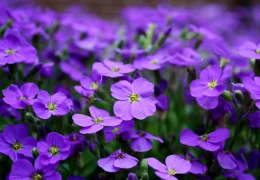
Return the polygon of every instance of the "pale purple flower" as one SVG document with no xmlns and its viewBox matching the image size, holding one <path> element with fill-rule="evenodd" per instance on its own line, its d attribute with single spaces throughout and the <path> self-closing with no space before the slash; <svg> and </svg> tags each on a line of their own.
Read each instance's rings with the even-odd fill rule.
<svg viewBox="0 0 260 180">
<path fill-rule="evenodd" d="M 152 95 L 154 91 L 154 85 L 145 79 L 143 78 L 138 78 L 131 83 L 127 81 L 123 80 L 118 82 L 118 83 L 112 85 L 111 88 L 112 96 L 117 99 L 119 100 L 114 105 L 114 111 L 115 115 L 123 119 L 124 120 L 130 120 L 134 118 L 141 120 L 145 119 L 145 118 L 154 114 L 156 110 L 156 105 L 155 107 L 156 102 L 152 97 Z"/>
<path fill-rule="evenodd" d="M 116 62 L 109 60 L 104 60 L 103 63 L 97 62 L 93 64 L 93 69 L 97 70 L 102 76 L 105 76 L 113 78 L 123 76 L 123 74 L 128 73 L 130 73 L 134 71 L 136 69 L 130 64 L 124 64 L 121 62 Z"/>
<path fill-rule="evenodd" d="M 217 151 L 221 146 L 221 142 L 223 142 L 230 137 L 230 132 L 228 129 L 224 128 L 221 128 L 211 133 L 202 135 L 200 136 L 194 133 L 190 130 L 188 129 L 184 129 L 180 134 L 180 142 L 183 144 L 194 147 L 198 146 L 203 149 L 209 151 Z"/>
<path fill-rule="evenodd" d="M 191 163 L 177 155 L 171 155 L 166 158 L 165 163 L 167 165 L 162 164 L 161 162 L 154 158 L 146 158 L 147 164 L 155 170 L 156 170 L 155 174 L 160 178 L 164 180 L 177 180 L 177 177 L 176 179 L 175 175 L 180 174 L 186 174 L 190 171 L 191 167 Z"/>
<path fill-rule="evenodd" d="M 76 114 L 72 116 L 72 118 L 75 124 L 81 127 L 80 133 L 85 134 L 90 134 L 95 133 L 103 129 L 105 125 L 106 126 L 115 126 L 119 125 L 122 121 L 121 119 L 115 116 L 110 116 L 108 112 L 104 110 L 96 108 L 95 106 L 90 106 L 89 109 L 91 116 L 92 117 L 81 114 Z"/>
<path fill-rule="evenodd" d="M 120 170 L 121 169 L 128 169 L 132 168 L 137 165 L 137 164 L 139 161 L 138 159 L 123 152 L 119 149 L 110 155 L 105 158 L 99 159 L 98 162 L 98 166 L 100 167 L 107 172 L 116 172 Z"/>
<path fill-rule="evenodd" d="M 32 83 L 24 83 L 20 88 L 16 85 L 12 84 L 6 89 L 2 91 L 4 96 L 3 101 L 8 104 L 17 109 L 24 109 L 28 106 L 26 105 L 32 105 L 35 101 L 34 97 L 38 94 L 39 90 L 38 86 L 36 84 Z"/>
<path fill-rule="evenodd" d="M 50 94 L 46 91 L 42 90 L 43 91 L 40 91 L 37 97 L 37 101 L 32 106 L 34 111 L 39 118 L 44 119 L 48 119 L 52 116 L 50 115 L 58 116 L 62 116 L 68 113 L 69 111 L 69 107 L 67 103 L 68 98 L 62 93 L 57 93 L 53 95 L 48 95 Z"/>
<path fill-rule="evenodd" d="M 80 82 L 81 86 L 85 89 L 89 91 L 93 91 L 92 92 L 97 90 L 101 84 L 102 80 L 102 75 L 97 72 L 96 70 L 92 70 L 92 72 L 91 77 L 86 76 L 81 79 Z"/>
<path fill-rule="evenodd" d="M 169 58 L 168 56 L 163 53 L 159 53 L 157 54 L 148 56 L 136 59 L 134 62 L 135 69 L 136 68 L 140 70 L 148 69 L 149 70 L 156 70 L 160 69 L 168 62 Z"/>
</svg>

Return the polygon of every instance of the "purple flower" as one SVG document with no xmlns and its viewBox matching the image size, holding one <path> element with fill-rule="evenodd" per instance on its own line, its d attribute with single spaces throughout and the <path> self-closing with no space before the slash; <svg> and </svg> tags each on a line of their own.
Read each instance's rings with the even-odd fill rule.
<svg viewBox="0 0 260 180">
<path fill-rule="evenodd" d="M 213 109 L 217 106 L 218 102 L 218 96 L 219 96 L 224 92 L 225 88 L 223 85 L 224 82 L 228 76 L 228 73 L 222 73 L 222 70 L 220 66 L 216 65 L 214 65 L 203 70 L 200 74 L 200 79 L 195 80 L 191 83 L 190 87 L 191 95 L 196 98 L 196 99 L 200 106 L 201 106 L 205 109 Z"/>
<path fill-rule="evenodd" d="M 70 153 L 71 155 L 76 153 L 79 152 L 83 152 L 85 150 L 86 144 L 86 138 L 82 135 L 77 133 L 74 133 L 64 136 L 65 140 L 66 140 L 70 142 Z"/>
<path fill-rule="evenodd" d="M 254 80 L 253 80 L 249 78 L 244 78 L 244 81 L 243 82 L 246 90 L 249 92 L 252 99 L 256 100 L 255 106 L 256 105 L 260 110 L 260 77 L 256 77 L 258 76 L 254 77 Z"/>
<path fill-rule="evenodd" d="M 28 157 L 32 157 L 32 149 L 36 146 L 37 142 L 33 137 L 28 136 L 28 131 L 29 131 L 28 127 L 24 124 L 18 124 L 16 125 L 7 125 L 3 131 L 4 132 L 0 134 L 0 153 L 2 153 L 9 156 L 14 162 L 24 156 Z"/>
<path fill-rule="evenodd" d="M 127 180 L 137 180 L 137 177 L 135 173 L 130 172 L 128 175 Z"/>
<path fill-rule="evenodd" d="M 175 175 L 180 174 L 186 174 L 190 171 L 191 167 L 191 163 L 188 161 L 182 158 L 177 155 L 171 155 L 167 157 L 165 161 L 166 165 L 162 164 L 161 162 L 154 158 L 146 158 L 147 164 L 155 170 L 156 170 L 155 174 L 160 178 L 164 180 L 177 180 L 177 177 L 176 179 Z"/>
<path fill-rule="evenodd" d="M 244 44 L 240 46 L 237 50 L 237 53 L 242 56 L 247 58 L 260 59 L 260 44 L 256 45 L 255 43 L 251 42 L 245 42 Z"/>
<path fill-rule="evenodd" d="M 152 95 L 154 91 L 154 85 L 145 79 L 143 78 L 138 78 L 132 82 L 132 84 L 129 82 L 124 80 L 112 85 L 111 88 L 112 96 L 117 99 L 119 100 L 114 105 L 114 111 L 115 115 L 123 119 L 124 120 L 130 120 L 134 118 L 141 120 L 145 119 L 145 118 L 154 114 L 156 110 L 156 105 L 155 107 L 156 102 L 152 97 Z"/>
<path fill-rule="evenodd" d="M 207 168 L 207 166 L 196 161 L 196 160 L 191 154 L 187 154 L 185 158 L 187 160 L 191 163 L 191 168 L 189 172 L 195 174 L 204 174 L 206 172 Z"/>
<path fill-rule="evenodd" d="M 227 151 L 222 151 L 217 154 L 217 159 L 219 163 L 222 168 L 231 170 L 236 168 L 237 167 L 237 163 L 235 158 L 232 154 L 231 152 Z"/>
<path fill-rule="evenodd" d="M 190 48 L 183 48 L 185 49 L 181 49 L 180 52 L 178 52 L 172 56 L 169 62 L 174 65 L 177 66 L 185 67 L 192 66 L 197 66 L 202 62 L 201 58 L 197 52 Z"/>
<path fill-rule="evenodd" d="M 157 100 L 156 105 L 157 109 L 161 111 L 167 111 L 169 107 L 169 97 L 165 95 L 162 94 L 162 95 L 157 96 L 156 99 Z"/>
<path fill-rule="evenodd" d="M 6 89 L 2 91 L 4 96 L 3 101 L 8 104 L 17 109 L 24 109 L 28 106 L 26 105 L 32 105 L 35 101 L 34 97 L 38 94 L 39 90 L 37 85 L 33 83 L 25 83 L 19 89 L 17 85 L 12 84 Z"/>
<path fill-rule="evenodd" d="M 99 74 L 96 70 L 92 70 L 91 78 L 87 76 L 83 77 L 80 81 L 81 86 L 87 90 L 89 91 L 93 91 L 92 92 L 97 90 L 101 84 L 102 80 L 102 75 Z"/>
<path fill-rule="evenodd" d="M 21 159 L 15 162 L 12 166 L 12 168 L 9 177 L 10 180 L 22 180 L 20 179 L 27 180 L 32 180 L 30 179 L 37 180 L 62 180 L 62 178 L 60 174 L 55 171 L 56 167 L 56 165 L 51 165 L 45 166 L 41 164 L 39 158 L 37 158 L 35 162 L 34 167 L 31 163 L 31 162 L 25 159 Z"/>
<path fill-rule="evenodd" d="M 121 169 L 128 169 L 132 168 L 137 165 L 138 161 L 138 159 L 123 152 L 119 149 L 110 155 L 108 157 L 104 158 L 98 160 L 98 166 L 100 167 L 107 172 L 116 172 L 120 170 Z"/>
<path fill-rule="evenodd" d="M 38 142 L 37 147 L 37 148 L 40 153 L 40 157 L 39 155 L 40 160 L 43 165 L 55 164 L 59 162 L 60 160 L 64 160 L 69 156 L 70 152 L 70 142 L 66 140 L 63 136 L 57 133 L 53 132 L 51 133 L 49 133 L 46 138 L 46 141 L 42 141 Z"/>
<path fill-rule="evenodd" d="M 116 62 L 109 60 L 104 60 L 103 63 L 97 62 L 93 64 L 93 69 L 97 70 L 102 76 L 105 76 L 113 78 L 123 76 L 123 74 L 132 72 L 136 69 L 130 64 L 125 64 L 125 65 L 121 62 Z"/>
<path fill-rule="evenodd" d="M 255 111 L 257 112 L 254 112 L 250 114 L 249 114 L 248 118 L 249 120 L 249 124 L 250 128 L 260 128 L 260 111 Z"/>
<path fill-rule="evenodd" d="M 3 66 L 7 64 L 13 64 L 15 63 L 28 61 L 28 59 L 33 60 L 31 59 L 35 60 L 36 56 L 35 49 L 31 46 L 28 45 L 21 41 L 26 41 L 20 39 L 21 37 L 17 34 L 6 31 L 4 38 L 0 40 L 0 66 Z"/>
<path fill-rule="evenodd" d="M 67 103 L 68 98 L 62 93 L 57 93 L 53 95 L 50 96 L 48 92 L 43 90 L 41 91 L 40 91 L 37 97 L 37 101 L 32 106 L 34 111 L 39 118 L 43 119 L 47 119 L 51 117 L 51 115 L 58 116 L 62 116 L 68 113 L 69 111 L 69 107 Z"/>
<path fill-rule="evenodd" d="M 131 131 L 134 127 L 134 121 L 123 121 L 122 123 L 117 126 L 109 127 L 104 128 L 104 132 L 107 143 L 108 142 L 112 141 L 116 136 L 117 135 L 119 135 L 125 132 Z"/>
<path fill-rule="evenodd" d="M 13 118 L 17 120 L 21 120 L 21 116 L 17 109 L 13 108 L 12 106 L 8 105 L 5 103 L 0 99 L 0 116 L 2 116 L 6 118 Z"/>
<path fill-rule="evenodd" d="M 152 147 L 152 141 L 150 140 L 156 140 L 162 143 L 164 143 L 164 141 L 159 137 L 153 135 L 146 132 L 141 131 L 137 130 L 138 131 L 132 131 L 125 133 L 127 137 L 126 138 L 128 139 L 132 138 L 130 146 L 133 151 L 138 152 L 145 152 L 149 151 Z"/>
<path fill-rule="evenodd" d="M 134 65 L 137 69 L 141 70 L 145 69 L 152 70 L 157 70 L 161 68 L 167 63 L 169 58 L 167 58 L 167 56 L 163 53 L 157 53 L 159 54 L 152 55 L 145 57 L 137 59 L 134 61 Z"/>
<path fill-rule="evenodd" d="M 83 74 L 84 76 L 84 71 L 86 71 L 86 69 L 83 64 L 82 64 L 78 61 L 75 59 L 71 59 L 67 62 L 61 62 L 60 65 L 61 70 L 71 78 L 72 80 L 79 81 L 84 77 Z"/>
<path fill-rule="evenodd" d="M 221 147 L 220 143 L 224 141 L 230 137 L 230 132 L 228 129 L 224 128 L 221 128 L 211 133 L 202 135 L 200 136 L 194 133 L 190 130 L 189 129 L 185 129 L 181 132 L 180 137 L 180 142 L 183 144 L 194 147 L 197 146 L 198 146 L 203 149 L 209 151 L 216 151 Z"/>
<path fill-rule="evenodd" d="M 92 117 L 81 114 L 77 114 L 73 115 L 72 120 L 73 118 L 74 123 L 82 127 L 83 127 L 80 131 L 80 133 L 85 134 L 90 134 L 95 133 L 103 129 L 105 125 L 106 126 L 114 126 L 119 125 L 122 121 L 121 119 L 115 116 L 110 116 L 108 112 L 104 110 L 96 108 L 95 106 L 90 106 L 89 109 L 91 116 Z"/>
</svg>

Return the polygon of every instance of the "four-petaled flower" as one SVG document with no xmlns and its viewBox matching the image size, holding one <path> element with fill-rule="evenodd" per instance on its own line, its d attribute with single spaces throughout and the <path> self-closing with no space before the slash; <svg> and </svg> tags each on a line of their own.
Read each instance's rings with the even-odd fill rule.
<svg viewBox="0 0 260 180">
<path fill-rule="evenodd" d="M 255 43 L 251 42 L 246 42 L 240 46 L 237 50 L 237 53 L 242 56 L 247 58 L 260 59 L 260 42 L 257 46 Z"/>
<path fill-rule="evenodd" d="M 91 78 L 87 76 L 83 77 L 80 81 L 81 86 L 85 89 L 92 92 L 98 90 L 99 86 L 101 85 L 102 79 L 102 75 L 97 72 L 99 71 L 93 70 L 92 71 Z"/>
</svg>

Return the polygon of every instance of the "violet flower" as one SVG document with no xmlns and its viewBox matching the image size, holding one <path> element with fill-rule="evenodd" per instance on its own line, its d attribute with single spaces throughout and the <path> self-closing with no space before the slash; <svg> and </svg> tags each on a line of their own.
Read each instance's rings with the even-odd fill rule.
<svg viewBox="0 0 260 180">
<path fill-rule="evenodd" d="M 57 93 L 53 95 L 48 95 L 50 94 L 46 91 L 42 90 L 43 91 L 40 91 L 37 97 L 37 101 L 32 106 L 35 113 L 39 118 L 44 119 L 48 119 L 52 116 L 50 115 L 58 116 L 62 116 L 68 113 L 69 111 L 69 107 L 67 103 L 68 98 L 62 93 Z"/>
<path fill-rule="evenodd" d="M 134 118 L 141 120 L 145 119 L 145 118 L 154 114 L 156 110 L 156 105 L 155 107 L 156 102 L 152 97 L 152 95 L 154 91 L 154 85 L 145 79 L 143 78 L 138 78 L 132 82 L 132 84 L 127 81 L 124 80 L 112 85 L 111 88 L 112 96 L 117 99 L 119 100 L 114 105 L 114 111 L 115 115 L 123 119 L 124 120 L 130 120 Z"/>
<path fill-rule="evenodd" d="M 104 60 L 103 63 L 97 62 L 93 64 L 93 69 L 97 70 L 100 75 L 105 76 L 113 78 L 119 77 L 126 73 L 130 73 L 134 71 L 136 69 L 130 64 L 124 64 L 121 62 L 116 62 L 109 60 Z"/>
<path fill-rule="evenodd" d="M 146 132 L 141 131 L 137 130 L 138 131 L 132 131 L 125 133 L 127 137 L 127 139 L 132 139 L 130 145 L 131 149 L 136 152 L 145 152 L 149 151 L 152 147 L 152 141 L 150 140 L 156 140 L 162 143 L 164 143 L 163 139 L 162 139 L 159 137 L 153 135 Z"/>
<path fill-rule="evenodd" d="M 8 104 L 17 109 L 24 109 L 28 106 L 26 105 L 32 105 L 35 101 L 34 97 L 38 94 L 39 90 L 38 86 L 36 84 L 32 83 L 24 83 L 19 89 L 17 85 L 12 84 L 6 89 L 2 91 L 4 96 L 3 101 Z"/>
<path fill-rule="evenodd" d="M 248 117 L 249 123 L 250 128 L 260 128 L 260 111 L 259 110 L 250 114 L 249 115 Z"/>
<path fill-rule="evenodd" d="M 125 132 L 131 131 L 134 127 L 134 121 L 123 121 L 122 123 L 116 126 L 110 127 L 108 127 L 104 128 L 104 133 L 106 140 L 106 142 L 110 142 L 111 141 L 118 135 L 120 135 L 124 133 Z"/>
<path fill-rule="evenodd" d="M 228 74 L 227 73 L 223 73 L 221 67 L 217 65 L 214 65 L 203 70 L 200 74 L 200 79 L 195 80 L 191 83 L 190 87 L 191 95 L 196 98 L 197 101 L 199 105 L 205 109 L 214 109 L 218 104 L 218 96 L 219 96 L 224 92 L 225 88 L 223 85 L 224 82 L 228 76 Z"/>
<path fill-rule="evenodd" d="M 96 70 L 92 70 L 91 78 L 87 76 L 83 77 L 80 81 L 81 86 L 85 89 L 89 91 L 93 91 L 92 92 L 97 90 L 101 84 L 102 80 L 102 75 L 97 72 Z"/>
<path fill-rule="evenodd" d="M 180 142 L 183 144 L 194 147 L 197 146 L 198 146 L 203 149 L 209 151 L 216 151 L 221 147 L 220 143 L 224 141 L 230 137 L 230 132 L 228 129 L 224 128 L 221 128 L 211 133 L 202 135 L 200 136 L 194 133 L 190 130 L 188 129 L 184 129 L 180 134 Z"/>
<path fill-rule="evenodd" d="M 253 80 L 249 78 L 244 78 L 243 82 L 246 90 L 250 93 L 251 98 L 254 100 L 256 100 L 255 104 L 260 110 L 260 77 L 256 77 L 258 76 L 254 77 L 254 80 Z"/>
<path fill-rule="evenodd" d="M 143 57 L 135 60 L 134 63 L 135 68 L 139 69 L 140 70 L 148 69 L 149 70 L 156 70 L 160 69 L 167 63 L 169 58 L 163 53 L 156 53 L 158 54 L 147 56 L 148 57 Z"/>
<path fill-rule="evenodd" d="M 86 146 L 86 138 L 82 135 L 77 133 L 74 133 L 64 136 L 64 139 L 70 142 L 70 155 L 72 155 L 78 152 L 83 152 L 85 150 Z"/>
<path fill-rule="evenodd" d="M 240 46 L 237 50 L 237 53 L 242 56 L 247 58 L 260 59 L 260 44 L 256 45 L 255 43 L 251 42 L 246 42 Z"/>
<path fill-rule="evenodd" d="M 186 154 L 185 159 L 189 161 L 191 164 L 191 168 L 189 172 L 193 174 L 204 174 L 206 172 L 207 168 L 207 166 L 196 161 L 196 159 L 190 154 Z"/>
<path fill-rule="evenodd" d="M 3 131 L 0 135 L 0 153 L 2 153 L 10 157 L 14 162 L 24 156 L 29 157 L 33 157 L 32 154 L 32 149 L 36 146 L 37 142 L 33 137 L 28 136 L 29 128 L 24 124 L 18 124 L 16 125 L 7 125 Z"/>
<path fill-rule="evenodd" d="M 162 164 L 161 162 L 154 158 L 146 158 L 147 164 L 155 170 L 156 170 L 155 174 L 160 178 L 164 180 L 176 180 L 178 179 L 174 176 L 177 174 L 186 174 L 190 171 L 191 167 L 191 163 L 188 161 L 184 159 L 183 159 L 177 155 L 171 155 L 167 157 L 165 161 L 166 165 Z"/>
<path fill-rule="evenodd" d="M 237 163 L 235 158 L 232 154 L 231 152 L 227 151 L 220 151 L 222 152 L 218 152 L 217 157 L 217 159 L 219 163 L 222 168 L 231 170 L 236 168 L 237 167 Z"/>
<path fill-rule="evenodd" d="M 138 161 L 139 161 L 138 159 L 123 152 L 120 149 L 114 152 L 110 155 L 105 158 L 99 159 L 98 162 L 98 166 L 100 167 L 107 172 L 116 172 L 120 170 L 121 169 L 128 169 L 132 168 L 137 165 Z"/>
<path fill-rule="evenodd" d="M 22 180 L 20 179 L 27 180 L 32 180 L 30 179 L 37 180 L 62 180 L 62 179 L 61 175 L 57 172 L 55 170 L 57 166 L 55 165 L 51 165 L 45 166 L 40 163 L 40 159 L 38 158 L 37 158 L 33 166 L 29 160 L 23 159 L 16 161 L 12 166 L 12 168 L 9 177 L 10 180 Z"/>
<path fill-rule="evenodd" d="M 46 141 L 42 141 L 38 142 L 37 147 L 37 148 L 40 153 L 40 157 L 39 155 L 40 161 L 43 165 L 55 164 L 59 162 L 60 160 L 64 160 L 69 156 L 70 152 L 70 142 L 66 140 L 63 136 L 55 132 L 52 132 L 48 134 L 46 138 Z"/>
<path fill-rule="evenodd" d="M 115 116 L 109 116 L 109 114 L 107 111 L 100 109 L 99 109 L 94 106 L 90 106 L 89 109 L 89 111 L 91 115 L 91 117 L 86 115 L 78 114 L 73 115 L 72 118 L 75 124 L 79 126 L 83 127 L 80 131 L 80 133 L 85 134 L 90 134 L 95 133 L 103 129 L 105 125 L 106 126 L 114 126 L 119 125 L 122 121 L 121 119 Z"/>
<path fill-rule="evenodd" d="M 63 72 L 69 76 L 72 80 L 79 81 L 84 77 L 84 71 L 86 71 L 86 69 L 82 63 L 75 59 L 71 59 L 67 62 L 64 62 L 64 61 L 60 63 L 60 67 Z"/>
</svg>

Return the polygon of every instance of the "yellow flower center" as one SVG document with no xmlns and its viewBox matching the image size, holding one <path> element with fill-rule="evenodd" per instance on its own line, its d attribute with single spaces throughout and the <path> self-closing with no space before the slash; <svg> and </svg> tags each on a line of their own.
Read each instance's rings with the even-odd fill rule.
<svg viewBox="0 0 260 180">
<path fill-rule="evenodd" d="M 118 126 L 116 129 L 115 127 L 112 131 L 113 134 L 114 132 L 114 134 L 118 132 L 120 129 Z"/>
<path fill-rule="evenodd" d="M 55 156 L 59 154 L 59 148 L 56 146 L 52 146 L 49 150 L 50 154 L 53 156 Z"/>
<path fill-rule="evenodd" d="M 20 95 L 19 100 L 25 100 L 28 99 L 24 96 L 21 96 Z"/>
<path fill-rule="evenodd" d="M 139 95 L 135 93 L 132 93 L 129 97 L 131 103 L 138 102 L 139 100 Z"/>
<path fill-rule="evenodd" d="M 110 69 L 112 72 L 118 72 L 119 70 L 119 68 L 115 67 L 114 67 Z"/>
<path fill-rule="evenodd" d="M 22 144 L 18 142 L 15 142 L 12 146 L 12 148 L 16 151 L 20 151 L 18 150 L 22 149 Z"/>
<path fill-rule="evenodd" d="M 13 50 L 9 49 L 9 50 L 4 51 L 9 55 L 15 54 L 15 50 Z"/>
<path fill-rule="evenodd" d="M 48 104 L 48 108 L 50 111 L 54 111 L 56 109 L 56 105 L 54 103 L 50 103 Z"/>
<path fill-rule="evenodd" d="M 158 64 L 159 61 L 156 59 L 152 60 L 151 59 L 150 64 L 156 65 L 157 64 Z"/>
<path fill-rule="evenodd" d="M 256 53 L 259 54 L 260 54 L 260 49 L 256 49 Z"/>
<path fill-rule="evenodd" d="M 200 135 L 201 140 L 205 142 L 208 140 L 208 135 L 206 134 L 201 136 Z"/>
<path fill-rule="evenodd" d="M 125 157 L 124 153 L 117 153 L 116 155 L 116 159 L 120 159 Z"/>
<path fill-rule="evenodd" d="M 103 119 L 100 117 L 98 117 L 94 119 L 94 123 L 97 124 L 101 123 L 102 121 L 103 123 Z"/>
<path fill-rule="evenodd" d="M 174 176 L 176 173 L 177 172 L 173 169 L 169 169 L 168 172 L 171 176 Z"/>
<path fill-rule="evenodd" d="M 37 174 L 34 175 L 32 179 L 33 180 L 43 180 L 43 179 L 42 175 L 37 173 Z"/>
<path fill-rule="evenodd" d="M 141 131 L 141 132 L 138 133 L 139 136 L 142 137 L 146 134 L 145 133 Z"/>
<path fill-rule="evenodd" d="M 217 85 L 218 84 L 216 80 L 214 80 L 208 83 L 208 87 L 211 89 L 215 88 Z"/>
<path fill-rule="evenodd" d="M 76 135 L 73 135 L 72 139 L 74 140 L 72 141 L 77 141 L 77 139 Z"/>
<path fill-rule="evenodd" d="M 91 85 L 91 89 L 95 89 L 94 90 L 98 88 L 98 82 L 93 82 Z"/>
</svg>

